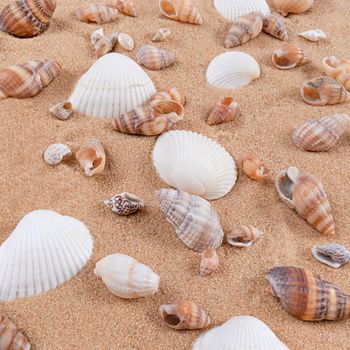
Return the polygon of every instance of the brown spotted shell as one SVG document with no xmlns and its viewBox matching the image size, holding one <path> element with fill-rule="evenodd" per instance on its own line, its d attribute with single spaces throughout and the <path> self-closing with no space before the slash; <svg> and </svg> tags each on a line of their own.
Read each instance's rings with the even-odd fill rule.
<svg viewBox="0 0 350 350">
<path fill-rule="evenodd" d="M 166 17 L 178 21 L 186 23 L 197 24 L 199 25 L 203 23 L 203 21 L 198 9 L 193 5 L 192 0 L 159 0 L 159 6 L 160 12 Z"/>
<path fill-rule="evenodd" d="M 326 75 L 335 79 L 349 91 L 350 89 L 350 60 L 340 59 L 338 57 L 334 56 L 329 56 L 331 57 L 327 57 L 323 58 L 322 63 L 323 69 Z"/>
<path fill-rule="evenodd" d="M 262 30 L 266 33 L 269 34 L 274 37 L 281 40 L 286 41 L 288 40 L 288 35 L 286 27 L 284 21 L 283 17 L 281 16 L 277 13 L 273 13 L 271 14 L 263 17 L 263 26 Z"/>
<path fill-rule="evenodd" d="M 31 346 L 28 341 L 26 337 L 20 332 L 15 324 L 7 317 L 3 315 L 0 315 L 0 350 L 30 350 Z"/>
<path fill-rule="evenodd" d="M 207 118 L 206 123 L 209 125 L 213 125 L 225 123 L 233 121 L 235 117 L 240 116 L 240 109 L 238 103 L 231 97 L 224 97 L 219 99 Z"/>
<path fill-rule="evenodd" d="M 62 120 L 66 120 L 72 116 L 73 114 L 73 108 L 72 104 L 68 101 L 64 101 L 56 104 L 52 107 L 49 110 L 50 113 L 58 119 Z"/>
<path fill-rule="evenodd" d="M 338 268 L 348 263 L 350 259 L 350 253 L 345 246 L 335 243 L 328 243 L 324 244 L 316 245 L 312 247 L 312 253 L 315 258 L 319 261 L 329 266 L 334 268 Z"/>
<path fill-rule="evenodd" d="M 268 170 L 258 157 L 252 155 L 248 155 L 243 158 L 242 165 L 243 171 L 247 177 L 248 177 L 253 180 L 261 180 L 266 178 L 268 174 Z"/>
<path fill-rule="evenodd" d="M 132 17 L 137 17 L 137 11 L 133 1 L 129 0 L 113 0 L 108 6 L 116 9 L 120 12 Z"/>
<path fill-rule="evenodd" d="M 274 66 L 282 70 L 286 70 L 295 68 L 306 64 L 312 61 L 306 57 L 303 50 L 289 43 L 284 43 L 283 46 L 275 51 L 272 56 L 272 62 Z"/>
<path fill-rule="evenodd" d="M 176 60 L 176 54 L 154 46 L 152 45 L 145 45 L 140 48 L 136 53 L 137 62 L 147 68 L 151 70 L 160 70 L 165 68 L 173 64 Z"/>
<path fill-rule="evenodd" d="M 125 216 L 133 214 L 141 210 L 144 206 L 144 202 L 137 196 L 133 194 L 127 192 L 123 192 L 113 196 L 109 199 L 104 201 L 104 205 L 105 204 L 115 213 L 119 215 Z"/>
<path fill-rule="evenodd" d="M 215 249 L 211 248 L 207 248 L 209 249 L 204 250 L 201 255 L 201 261 L 199 269 L 199 276 L 204 277 L 208 276 L 219 267 L 219 257 Z"/>
<path fill-rule="evenodd" d="M 298 14 L 305 12 L 312 7 L 314 0 L 270 0 L 270 4 L 273 9 L 280 13 L 284 16 L 287 16 L 289 13 Z"/>
<path fill-rule="evenodd" d="M 113 21 L 117 18 L 118 14 L 118 10 L 112 8 L 105 5 L 95 4 L 84 4 L 79 6 L 76 10 L 76 15 L 79 21 L 88 23 L 93 22 L 99 24 L 108 23 Z"/>
<path fill-rule="evenodd" d="M 103 146 L 101 142 L 97 140 L 88 140 L 82 145 L 76 153 L 76 158 L 80 164 L 84 171 L 87 176 L 92 176 L 100 173 L 104 170 L 106 162 L 106 157 L 105 152 Z"/>
<path fill-rule="evenodd" d="M 260 230 L 255 227 L 251 225 L 243 225 L 236 229 L 235 229 L 226 235 L 226 239 L 228 243 L 234 246 L 239 247 L 248 247 L 253 245 L 263 234 Z"/>
</svg>

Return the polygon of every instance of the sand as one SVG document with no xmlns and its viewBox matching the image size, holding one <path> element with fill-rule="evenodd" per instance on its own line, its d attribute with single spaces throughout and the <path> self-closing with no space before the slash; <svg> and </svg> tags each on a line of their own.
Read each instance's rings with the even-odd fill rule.
<svg viewBox="0 0 350 350">
<path fill-rule="evenodd" d="M 34 350 L 188 349 L 201 331 L 174 331 L 163 325 L 157 314 L 158 305 L 187 297 L 209 312 L 213 327 L 236 315 L 253 315 L 266 322 L 291 350 L 349 350 L 350 321 L 311 323 L 296 320 L 286 313 L 279 302 L 267 293 L 265 275 L 270 268 L 280 265 L 293 265 L 310 269 L 350 292 L 348 266 L 335 270 L 321 264 L 312 257 L 311 248 L 314 244 L 335 241 L 350 246 L 350 220 L 348 204 L 350 176 L 349 139 L 344 138 L 331 151 L 324 153 L 307 153 L 296 148 L 291 141 L 292 129 L 305 120 L 335 113 L 348 112 L 349 104 L 325 107 L 312 107 L 302 102 L 299 91 L 302 82 L 321 75 L 318 62 L 326 55 L 350 56 L 347 40 L 350 26 L 347 15 L 349 8 L 348 0 L 316 0 L 312 10 L 304 14 L 287 17 L 286 23 L 292 43 L 303 47 L 314 63 L 291 71 L 279 71 L 269 62 L 272 53 L 282 42 L 264 34 L 237 49 L 255 56 L 262 70 L 260 78 L 244 88 L 228 91 L 209 88 L 205 80 L 205 70 L 212 58 L 225 51 L 222 44 L 226 32 L 230 26 L 213 8 L 211 0 L 197 1 L 205 23 L 200 26 L 185 25 L 160 16 L 156 0 L 148 1 L 134 0 L 140 16 L 136 19 L 121 15 L 116 22 L 104 25 L 105 31 L 125 31 L 134 37 L 137 48 L 151 41 L 153 35 L 161 26 L 172 30 L 171 38 L 158 46 L 178 52 L 178 63 L 162 71 L 147 71 L 158 89 L 173 84 L 186 94 L 185 120 L 176 125 L 176 129 L 195 130 L 215 139 L 233 155 L 240 167 L 240 176 L 232 191 L 225 197 L 213 202 L 226 232 L 240 224 L 254 224 L 266 234 L 252 249 L 237 249 L 224 244 L 218 251 L 221 261 L 220 269 L 207 279 L 196 274 L 201 257 L 182 244 L 158 207 L 154 194 L 155 190 L 167 186 L 158 177 L 152 163 L 151 154 L 156 138 L 124 135 L 114 132 L 107 121 L 76 115 L 68 121 L 60 121 L 49 115 L 48 108 L 69 96 L 79 78 L 95 60 L 88 35 L 100 26 L 78 22 L 73 12 L 79 0 L 60 0 L 50 27 L 43 35 L 27 40 L 20 40 L 4 33 L 0 33 L 0 59 L 1 67 L 33 59 L 56 58 L 62 63 L 63 70 L 53 83 L 34 98 L 24 100 L 8 99 L 0 102 L 0 165 L 1 169 L 0 242 L 4 242 L 24 214 L 36 209 L 51 209 L 85 222 L 94 238 L 93 256 L 83 271 L 66 284 L 39 296 L 0 304 L 0 311 L 13 319 L 29 338 Z M 273 182 L 278 171 L 293 164 L 322 180 L 335 214 L 337 229 L 335 238 L 322 237 L 278 199 Z M 118 252 L 127 254 L 148 265 L 161 276 L 160 291 L 152 297 L 129 301 L 113 296 L 93 273 L 95 263 L 105 255 Z M 64 143 L 76 150 L 83 140 L 97 137 L 105 146 L 109 163 L 102 175 L 88 178 L 76 163 L 49 166 L 42 160 L 42 153 L 51 142 Z M 203 121 L 218 97 L 232 95 L 240 104 L 243 114 L 231 124 L 210 127 Z M 118 217 L 102 204 L 103 200 L 123 190 L 142 196 L 147 204 L 145 210 L 131 217 Z M 241 173 L 240 159 L 249 152 L 258 155 L 271 170 L 271 180 L 264 183 L 251 181 Z M 328 35 L 327 41 L 312 44 L 295 35 L 309 28 L 322 28 Z M 135 50 L 125 54 L 135 59 Z M 9 1 L 0 0 L 1 8 Z"/>
</svg>

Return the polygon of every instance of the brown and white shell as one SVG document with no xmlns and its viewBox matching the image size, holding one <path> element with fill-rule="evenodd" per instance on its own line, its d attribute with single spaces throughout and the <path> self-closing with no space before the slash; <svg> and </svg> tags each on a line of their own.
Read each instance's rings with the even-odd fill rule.
<svg viewBox="0 0 350 350">
<path fill-rule="evenodd" d="M 124 49 L 128 51 L 132 51 L 134 49 L 135 45 L 134 40 L 129 34 L 125 33 L 119 33 L 118 36 L 118 42 L 120 46 Z"/>
<path fill-rule="evenodd" d="M 263 26 L 262 30 L 266 33 L 276 38 L 285 41 L 289 40 L 288 39 L 288 34 L 284 21 L 283 17 L 281 16 L 277 13 L 273 13 L 263 17 Z"/>
<path fill-rule="evenodd" d="M 327 57 L 323 58 L 322 63 L 323 69 L 326 75 L 333 78 L 339 83 L 345 87 L 349 92 L 350 88 L 350 60 L 340 59 L 338 57 L 334 56 L 329 56 L 331 57 Z"/>
<path fill-rule="evenodd" d="M 79 21 L 88 23 L 92 22 L 94 23 L 101 24 L 108 23 L 113 21 L 117 18 L 118 14 L 118 10 L 112 8 L 105 5 L 95 4 L 84 4 L 79 6 L 76 10 L 76 15 Z"/>
<path fill-rule="evenodd" d="M 48 146 L 43 155 L 45 162 L 51 165 L 56 165 L 63 161 L 66 161 L 71 159 L 73 155 L 73 153 L 69 147 L 63 144 L 56 143 Z"/>
<path fill-rule="evenodd" d="M 111 33 L 110 35 L 104 36 L 97 41 L 94 46 L 95 54 L 97 58 L 98 58 L 112 51 L 114 48 L 118 40 L 118 33 Z"/>
<path fill-rule="evenodd" d="M 169 86 L 163 90 L 159 91 L 156 95 L 152 97 L 150 104 L 154 105 L 161 101 L 173 101 L 177 102 L 183 106 L 186 104 L 186 99 L 185 95 L 180 92 L 177 88 L 172 86 Z"/>
<path fill-rule="evenodd" d="M 226 239 L 229 244 L 238 247 L 249 247 L 253 245 L 263 234 L 263 232 L 251 225 L 243 225 L 236 229 L 235 229 L 226 235 Z"/>
<path fill-rule="evenodd" d="M 152 40 L 154 42 L 161 42 L 165 41 L 167 37 L 171 34 L 171 31 L 167 28 L 160 28 L 153 37 Z"/>
<path fill-rule="evenodd" d="M 0 314 L 0 350 L 30 350 L 31 346 L 27 338 L 20 332 L 15 324 L 6 316 Z"/>
<path fill-rule="evenodd" d="M 161 14 L 168 18 L 181 22 L 201 25 L 203 21 L 198 9 L 193 5 L 192 0 L 159 0 L 159 7 Z"/>
<path fill-rule="evenodd" d="M 199 269 L 199 276 L 204 277 L 208 276 L 219 267 L 219 257 L 215 249 L 211 248 L 207 248 L 209 249 L 204 250 L 201 255 L 201 261 Z"/>
<path fill-rule="evenodd" d="M 273 65 L 279 69 L 284 70 L 292 69 L 306 64 L 312 61 L 304 55 L 305 54 L 303 50 L 289 43 L 284 43 L 283 46 L 275 51 L 272 56 L 272 61 Z"/>
<path fill-rule="evenodd" d="M 240 109 L 238 103 L 231 97 L 224 97 L 219 99 L 207 118 L 206 123 L 209 125 L 213 125 L 225 123 L 233 121 L 235 117 L 240 116 Z"/>
<path fill-rule="evenodd" d="M 246 176 L 253 180 L 262 180 L 266 178 L 269 172 L 269 171 L 261 160 L 255 156 L 251 155 L 248 155 L 243 158 L 242 163 L 243 172 L 244 172 Z"/>
<path fill-rule="evenodd" d="M 127 192 L 123 192 L 113 196 L 109 199 L 104 201 L 104 205 L 105 204 L 115 213 L 119 215 L 126 216 L 133 214 L 139 211 L 144 207 L 144 203 L 142 199 L 135 195 Z"/>
<path fill-rule="evenodd" d="M 329 266 L 334 268 L 338 268 L 348 263 L 350 259 L 350 253 L 345 246 L 335 243 L 328 243 L 324 244 L 316 245 L 312 247 L 312 253 L 315 258 L 319 261 Z"/>
<path fill-rule="evenodd" d="M 112 2 L 108 4 L 108 6 L 116 9 L 120 12 L 132 17 L 137 17 L 137 11 L 133 1 L 129 0 L 112 0 Z"/>
<path fill-rule="evenodd" d="M 90 36 L 90 41 L 92 46 L 94 47 L 97 42 L 103 37 L 105 36 L 103 27 L 100 28 L 92 32 Z"/>
<path fill-rule="evenodd" d="M 280 13 L 284 16 L 286 16 L 290 13 L 296 14 L 300 14 L 305 12 L 312 7 L 314 0 L 270 0 L 270 4 L 273 9 Z"/>
<path fill-rule="evenodd" d="M 140 48 L 136 53 L 137 62 L 147 68 L 151 70 L 160 70 L 165 68 L 175 63 L 176 59 L 176 54 L 154 46 L 152 45 L 145 45 Z"/>
<path fill-rule="evenodd" d="M 311 175 L 302 173 L 296 167 L 292 166 L 286 170 L 282 170 L 278 175 L 276 179 L 276 188 L 279 196 L 284 203 L 288 205 L 289 208 L 293 209 L 317 231 L 324 235 L 330 235 L 335 234 L 335 224 L 330 204 L 322 184 L 318 179 Z"/>
<path fill-rule="evenodd" d="M 49 109 L 49 112 L 58 119 L 62 120 L 66 120 L 72 116 L 73 114 L 73 108 L 72 104 L 68 101 L 64 101 L 56 104 Z"/>
</svg>

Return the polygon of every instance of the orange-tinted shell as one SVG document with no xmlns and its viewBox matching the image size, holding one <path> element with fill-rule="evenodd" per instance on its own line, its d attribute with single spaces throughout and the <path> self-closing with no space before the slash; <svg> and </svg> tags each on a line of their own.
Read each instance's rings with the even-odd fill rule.
<svg viewBox="0 0 350 350">
<path fill-rule="evenodd" d="M 253 245 L 263 234 L 260 230 L 255 227 L 251 225 L 243 225 L 239 227 L 239 228 L 232 231 L 226 235 L 226 239 L 228 243 L 234 246 L 239 247 L 248 247 Z"/>
<path fill-rule="evenodd" d="M 260 180 L 266 178 L 268 173 L 268 169 L 265 166 L 257 157 L 253 156 L 245 156 L 242 163 L 243 169 L 244 174 L 253 180 Z"/>
<path fill-rule="evenodd" d="M 105 169 L 106 157 L 102 143 L 97 140 L 88 140 L 84 145 L 80 147 L 76 154 L 76 158 L 80 164 L 84 171 L 87 176 L 91 176 L 100 173 Z"/>
<path fill-rule="evenodd" d="M 132 17 L 137 17 L 137 13 L 136 8 L 134 4 L 131 0 L 114 0 L 107 6 L 112 7 L 125 14 Z"/>
<path fill-rule="evenodd" d="M 57 118 L 61 120 L 66 120 L 72 116 L 73 114 L 73 108 L 72 104 L 68 101 L 64 101 L 56 104 L 52 107 L 49 110 L 50 113 Z"/>
<path fill-rule="evenodd" d="M 325 57 L 322 61 L 323 69 L 326 75 L 333 78 L 339 82 L 341 84 L 349 91 L 350 89 L 350 60 L 348 60 L 340 59 L 335 56 L 331 56 L 329 57 Z"/>
<path fill-rule="evenodd" d="M 79 20 L 86 23 L 93 22 L 100 24 L 107 23 L 113 21 L 117 18 L 118 14 L 118 10 L 104 5 L 88 4 L 83 4 L 76 9 L 76 15 Z"/>
<path fill-rule="evenodd" d="M 173 20 L 174 20 L 186 23 L 197 24 L 199 25 L 203 23 L 201 16 L 198 9 L 194 6 L 191 0 L 159 0 L 159 6 L 160 12 L 165 16 Z"/>
<path fill-rule="evenodd" d="M 268 15 L 263 18 L 263 26 L 262 30 L 266 33 L 269 34 L 274 37 L 281 40 L 286 41 L 288 40 L 288 36 L 287 29 L 286 29 L 283 17 L 281 16 L 277 13 L 273 13 L 269 15 Z"/>
<path fill-rule="evenodd" d="M 211 125 L 220 124 L 232 121 L 234 120 L 234 118 L 240 115 L 240 109 L 238 103 L 234 101 L 235 100 L 231 97 L 225 97 L 219 99 L 211 112 L 206 120 L 207 124 Z"/>
<path fill-rule="evenodd" d="M 282 47 L 274 52 L 272 56 L 272 62 L 274 65 L 276 67 L 283 70 L 292 69 L 306 64 L 312 61 L 308 58 L 306 58 L 303 50 L 289 43 L 284 43 Z"/>
<path fill-rule="evenodd" d="M 153 97 L 152 96 L 151 103 L 152 105 L 157 102 L 164 100 L 175 101 L 179 103 L 183 106 L 186 104 L 186 96 L 179 92 L 179 90 L 175 87 L 170 86 L 160 91 Z"/>
<path fill-rule="evenodd" d="M 204 250 L 201 255 L 201 261 L 199 271 L 199 276 L 204 277 L 208 276 L 219 267 L 219 257 L 215 249 L 211 248 L 207 248 L 209 249 Z"/>
<path fill-rule="evenodd" d="M 95 52 L 96 57 L 100 57 L 108 53 L 113 50 L 114 47 L 118 40 L 118 33 L 112 33 L 112 34 L 105 36 L 104 36 L 97 41 L 94 46 Z"/>
<path fill-rule="evenodd" d="M 142 65 L 149 69 L 154 70 L 158 70 L 163 69 L 173 64 L 176 60 L 176 53 L 171 53 L 163 49 L 161 49 L 152 45 L 145 45 L 136 52 L 137 62 Z"/>
<path fill-rule="evenodd" d="M 26 337 L 19 331 L 18 331 L 17 327 L 13 322 L 9 320 L 9 318 L 3 315 L 0 315 L 0 350 L 30 350 L 31 347 Z"/>
<path fill-rule="evenodd" d="M 300 14 L 307 11 L 313 4 L 314 0 L 270 0 L 270 4 L 273 9 L 280 13 L 284 16 L 287 16 L 289 13 Z"/>
</svg>

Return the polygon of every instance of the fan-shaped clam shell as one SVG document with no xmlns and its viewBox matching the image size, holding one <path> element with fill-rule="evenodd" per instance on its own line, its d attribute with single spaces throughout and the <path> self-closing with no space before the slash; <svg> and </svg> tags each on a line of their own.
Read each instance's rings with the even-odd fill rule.
<svg viewBox="0 0 350 350">
<path fill-rule="evenodd" d="M 350 60 L 340 59 L 335 56 L 331 56 L 329 57 L 325 57 L 322 61 L 323 69 L 326 75 L 333 78 L 342 85 L 349 91 L 350 89 Z"/>
<path fill-rule="evenodd" d="M 303 50 L 293 45 L 288 43 L 284 43 L 283 46 L 275 51 L 272 56 L 272 62 L 274 65 L 276 67 L 283 70 L 292 69 L 306 64 L 312 61 L 306 57 Z"/>
<path fill-rule="evenodd" d="M 242 166 L 243 168 L 243 172 L 244 172 L 246 176 L 253 180 L 261 180 L 267 177 L 269 171 L 268 170 L 265 166 L 258 158 L 254 156 L 248 155 L 243 158 Z"/>
<path fill-rule="evenodd" d="M 322 40 L 327 38 L 327 35 L 320 29 L 312 29 L 299 33 L 298 36 L 300 36 L 310 41 L 315 42 Z"/>
<path fill-rule="evenodd" d="M 288 40 L 288 36 L 287 29 L 286 29 L 283 17 L 281 16 L 277 13 L 273 13 L 265 16 L 263 20 L 263 26 L 262 30 L 266 33 L 269 34 L 274 37 L 281 40 L 286 41 Z"/>
<path fill-rule="evenodd" d="M 129 0 L 112 0 L 112 1 L 108 6 L 116 9 L 120 12 L 132 17 L 137 17 L 137 11 L 133 1 Z"/>
<path fill-rule="evenodd" d="M 17 327 L 9 318 L 5 316 L 0 314 L 0 350 L 30 350 L 31 346 L 26 337 L 19 331 Z"/>
<path fill-rule="evenodd" d="M 199 269 L 199 276 L 204 277 L 208 276 L 219 267 L 219 257 L 215 249 L 211 248 L 207 248 L 209 249 L 204 250 L 201 255 L 201 261 Z"/>
<path fill-rule="evenodd" d="M 73 154 L 69 147 L 63 144 L 56 143 L 48 146 L 44 153 L 44 158 L 45 162 L 51 165 L 55 165 L 58 164 L 64 160 L 70 159 Z"/>
<path fill-rule="evenodd" d="M 139 49 L 136 53 L 137 63 L 141 64 L 145 67 L 152 70 L 158 70 L 163 69 L 173 64 L 176 60 L 176 53 L 171 53 L 163 49 L 156 47 L 152 45 L 145 45 Z"/>
<path fill-rule="evenodd" d="M 183 191 L 209 199 L 216 199 L 225 195 L 231 190 L 235 183 L 237 178 L 237 173 L 235 161 L 227 151 L 213 140 L 195 132 L 178 130 L 176 131 L 170 131 L 158 138 L 153 151 L 153 163 L 159 175 L 163 181 L 179 190 Z"/>
<path fill-rule="evenodd" d="M 128 51 L 132 51 L 134 49 L 135 45 L 133 38 L 129 35 L 125 33 L 119 33 L 118 38 L 118 42 L 120 46 L 124 49 Z"/>
<path fill-rule="evenodd" d="M 232 231 L 226 235 L 226 239 L 228 243 L 234 246 L 239 247 L 249 247 L 253 245 L 263 234 L 260 230 L 255 227 L 251 225 L 243 225 L 238 228 Z"/>
<path fill-rule="evenodd" d="M 213 109 L 210 113 L 206 121 L 208 125 L 213 125 L 220 124 L 232 121 L 234 120 L 234 118 L 240 115 L 240 109 L 238 103 L 234 101 L 235 100 L 231 97 L 225 97 L 219 99 Z"/>
<path fill-rule="evenodd" d="M 157 102 L 164 101 L 173 101 L 177 102 L 183 106 L 186 104 L 186 99 L 185 95 L 180 92 L 177 88 L 172 86 L 169 86 L 163 90 L 159 91 L 151 100 L 150 105 L 155 105 L 159 103 Z"/>
<path fill-rule="evenodd" d="M 72 104 L 68 101 L 64 101 L 56 104 L 52 107 L 49 110 L 50 113 L 57 118 L 61 120 L 66 120 L 72 116 L 73 114 L 73 108 Z"/>
<path fill-rule="evenodd" d="M 203 21 L 198 9 L 193 5 L 192 0 L 159 0 L 159 7 L 161 14 L 168 18 L 181 22 L 201 25 Z"/>
<path fill-rule="evenodd" d="M 105 204 L 116 214 L 125 216 L 133 214 L 140 210 L 144 207 L 144 203 L 142 199 L 135 195 L 127 192 L 123 192 L 113 196 L 109 199 L 104 201 L 104 205 Z"/>
<path fill-rule="evenodd" d="M 273 9 L 280 13 L 284 16 L 287 16 L 289 13 L 298 14 L 305 12 L 312 7 L 314 0 L 270 0 L 270 4 Z"/>
<path fill-rule="evenodd" d="M 106 157 L 103 146 L 101 142 L 97 140 L 88 140 L 82 145 L 76 153 L 76 158 L 80 164 L 84 171 L 87 176 L 92 176 L 100 173 L 104 170 L 106 161 Z"/>
<path fill-rule="evenodd" d="M 94 47 L 99 40 L 106 35 L 104 35 L 104 30 L 103 28 L 99 28 L 91 33 L 90 38 L 91 45 Z"/>
<path fill-rule="evenodd" d="M 315 258 L 321 262 L 329 266 L 334 268 L 338 268 L 348 263 L 350 259 L 350 253 L 345 246 L 335 243 L 328 243 L 324 244 L 318 245 L 312 247 L 312 253 Z"/>
<path fill-rule="evenodd" d="M 111 22 L 115 20 L 118 16 L 118 10 L 112 8 L 105 5 L 97 4 L 84 4 L 79 6 L 76 10 L 76 15 L 79 21 L 88 23 L 93 22 L 98 24 L 102 24 Z"/>
<path fill-rule="evenodd" d="M 238 88 L 248 84 L 253 80 L 258 78 L 260 75 L 260 69 L 258 64 L 253 57 L 243 52 L 232 51 L 234 52 L 228 52 L 221 54 L 213 59 L 206 70 L 206 76 L 208 84 L 214 87 L 226 89 Z"/>
<path fill-rule="evenodd" d="M 161 42 L 165 41 L 167 37 L 171 34 L 171 31 L 167 28 L 160 28 L 157 32 L 152 39 L 153 42 Z"/>
</svg>

